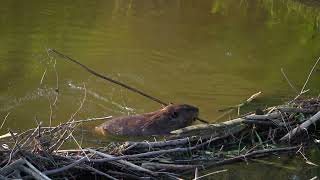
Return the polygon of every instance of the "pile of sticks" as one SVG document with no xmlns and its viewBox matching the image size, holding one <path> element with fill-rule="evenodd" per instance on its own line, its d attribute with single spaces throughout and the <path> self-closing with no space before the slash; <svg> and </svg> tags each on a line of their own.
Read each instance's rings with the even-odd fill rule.
<svg viewBox="0 0 320 180">
<path fill-rule="evenodd" d="M 317 144 L 319 135 L 315 125 L 320 120 L 320 99 L 313 98 L 305 100 L 296 100 L 287 104 L 266 109 L 260 114 L 251 114 L 218 124 L 200 124 L 173 131 L 171 135 L 160 141 L 121 142 L 108 144 L 100 148 L 83 148 L 77 142 L 77 148 L 61 150 L 66 141 L 72 140 L 76 141 L 73 133 L 80 121 L 70 121 L 55 127 L 42 127 L 40 123 L 38 127 L 20 133 L 16 133 L 10 130 L 7 134 L 0 137 L 1 146 L 0 151 L 0 178 L 5 179 L 27 178 L 32 179 L 84 178 L 101 177 L 111 179 L 177 179 L 191 176 L 195 172 L 195 179 L 200 179 L 197 172 L 210 167 L 216 167 L 237 162 L 260 158 L 270 155 L 277 155 L 283 153 L 303 153 L 305 148 Z M 221 170 L 215 173 L 227 171 Z"/>
</svg>

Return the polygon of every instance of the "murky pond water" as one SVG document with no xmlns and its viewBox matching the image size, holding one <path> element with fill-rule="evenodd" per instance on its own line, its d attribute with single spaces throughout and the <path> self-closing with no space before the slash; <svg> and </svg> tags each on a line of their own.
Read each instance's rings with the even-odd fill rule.
<svg viewBox="0 0 320 180">
<path fill-rule="evenodd" d="M 320 10 L 318 1 L 301 2 L 285 0 L 205 0 L 201 1 L 157 0 L 69 1 L 64 2 L 35 0 L 31 1 L 3 0 L 0 9 L 1 14 L 0 21 L 0 119 L 10 113 L 1 132 L 5 132 L 7 128 L 18 129 L 26 129 L 36 125 L 36 120 L 48 124 L 52 108 L 52 123 L 56 124 L 68 120 L 78 109 L 84 96 L 84 89 L 86 89 L 86 100 L 75 119 L 83 119 L 92 117 L 115 116 L 147 112 L 160 108 L 158 104 L 108 82 L 96 78 L 77 66 L 54 56 L 51 60 L 46 51 L 47 48 L 54 48 L 78 60 L 99 72 L 131 85 L 167 102 L 193 104 L 200 108 L 202 118 L 212 121 L 225 120 L 229 118 L 218 119 L 222 114 L 218 109 L 238 104 L 258 91 L 263 91 L 263 96 L 254 104 L 262 107 L 273 104 L 278 104 L 295 95 L 294 91 L 287 83 L 280 70 L 282 67 L 297 89 L 301 88 L 311 67 L 320 53 Z M 240 166 L 232 166 L 229 175 L 221 177 L 225 179 L 244 178 L 268 179 L 276 174 L 283 179 L 304 179 L 319 175 L 319 168 L 310 167 L 300 160 L 296 160 L 289 165 L 296 166 L 295 170 L 259 164 L 247 165 L 245 170 L 239 170 Z M 308 85 L 310 95 L 319 95 L 319 69 L 312 76 Z M 53 107 L 56 96 L 55 87 L 59 88 L 58 100 Z M 320 156 L 313 152 L 312 157 L 316 161 Z"/>
</svg>

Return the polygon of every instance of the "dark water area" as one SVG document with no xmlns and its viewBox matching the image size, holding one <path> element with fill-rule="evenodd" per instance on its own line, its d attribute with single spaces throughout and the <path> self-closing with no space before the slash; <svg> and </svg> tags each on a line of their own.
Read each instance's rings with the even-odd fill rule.
<svg viewBox="0 0 320 180">
<path fill-rule="evenodd" d="M 50 113 L 54 125 L 67 121 L 78 109 L 84 96 L 84 89 L 86 89 L 86 100 L 74 119 L 110 116 L 116 116 L 148 112 L 161 108 L 160 105 L 120 87 L 92 76 L 79 67 L 56 56 L 47 54 L 47 48 L 54 48 L 80 61 L 101 73 L 140 89 L 167 102 L 191 104 L 200 107 L 200 116 L 212 122 L 227 120 L 232 116 L 225 116 L 219 119 L 222 115 L 219 109 L 239 104 L 256 92 L 262 91 L 263 95 L 248 108 L 242 111 L 283 103 L 296 95 L 295 91 L 289 86 L 281 72 L 281 67 L 297 89 L 301 89 L 313 64 L 320 55 L 320 7 L 318 1 L 266 0 L 206 0 L 198 1 L 184 0 L 152 0 L 68 1 L 64 2 L 35 0 L 29 1 L 3 0 L 0 7 L 0 120 L 9 114 L 0 133 L 5 133 L 8 128 L 22 130 L 36 126 L 36 120 L 49 125 Z M 280 165 L 267 165 L 260 162 L 230 166 L 228 173 L 214 176 L 223 179 L 268 179 L 272 178 L 287 179 L 307 179 L 319 175 L 320 169 L 306 163 L 298 154 L 298 158 L 285 160 L 274 158 L 272 161 L 278 160 Z M 317 67 L 306 88 L 310 90 L 307 95 L 318 96 L 320 92 L 319 75 L 320 71 Z M 99 138 L 103 141 L 123 139 L 116 137 L 96 137 L 91 129 L 100 122 L 95 122 L 83 127 L 88 140 Z M 320 156 L 318 150 L 312 150 L 308 157 L 316 164 Z M 52 106 L 55 101 L 57 87 L 59 88 L 58 101 Z M 295 168 L 285 168 L 286 164 Z"/>
</svg>

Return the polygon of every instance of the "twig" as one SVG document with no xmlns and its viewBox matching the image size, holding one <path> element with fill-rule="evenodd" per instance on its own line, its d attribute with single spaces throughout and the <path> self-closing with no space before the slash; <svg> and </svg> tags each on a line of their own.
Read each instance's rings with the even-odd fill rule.
<svg viewBox="0 0 320 180">
<path fill-rule="evenodd" d="M 132 145 L 135 145 L 135 148 L 159 148 L 167 146 L 174 146 L 183 145 L 189 143 L 189 138 L 181 138 L 183 139 L 168 140 L 164 141 L 152 142 L 127 142 L 123 145 L 126 147 L 128 147 Z"/>
<path fill-rule="evenodd" d="M 73 123 L 74 119 L 73 119 L 78 113 L 82 108 L 84 103 L 86 99 L 86 92 L 85 83 L 83 83 L 84 87 L 84 96 L 82 100 L 81 102 L 80 100 L 80 105 L 76 111 L 72 114 L 70 118 L 67 122 L 68 123 L 74 126 L 76 125 L 74 124 Z M 62 134 L 59 139 L 59 140 L 54 143 L 49 149 L 50 150 L 52 150 L 58 146 L 58 150 L 60 148 L 65 141 L 70 136 L 70 133 L 67 137 L 67 138 L 63 139 L 63 138 L 67 133 L 68 129 L 66 129 Z M 73 129 L 71 133 L 74 131 Z"/>
<path fill-rule="evenodd" d="M 8 112 L 3 121 L 0 127 L 0 129 L 2 129 L 4 125 L 5 121 L 6 123 L 7 118 L 10 114 L 12 112 Z"/>
<path fill-rule="evenodd" d="M 65 141 L 69 139 L 70 135 L 75 131 L 75 128 L 73 128 L 77 125 L 73 125 L 71 132 L 70 131 L 68 135 L 67 133 L 69 130 L 70 129 L 66 129 L 63 133 L 61 137 L 60 135 L 60 139 L 53 145 L 48 149 L 54 150 L 53 148 L 57 147 L 56 150 L 59 150 L 62 145 L 63 145 Z M 67 137 L 64 136 L 67 134 Z"/>
<path fill-rule="evenodd" d="M 315 69 L 315 68 L 320 60 L 320 57 L 318 57 L 317 61 L 316 61 L 311 70 L 309 73 L 309 74 L 305 82 L 305 83 L 300 92 L 301 94 L 303 92 L 311 76 Z"/>
<path fill-rule="evenodd" d="M 248 103 L 252 102 L 253 100 L 259 97 L 262 93 L 261 91 L 258 92 L 249 97 L 246 101 Z"/>
<path fill-rule="evenodd" d="M 43 81 L 47 71 L 47 68 L 46 68 L 42 76 L 40 81 L 40 85 L 42 85 Z"/>
<path fill-rule="evenodd" d="M 309 180 L 314 180 L 318 179 L 318 176 L 314 176 L 314 177 Z"/>
<path fill-rule="evenodd" d="M 56 59 L 52 58 L 54 57 L 50 56 L 50 52 L 49 54 L 50 49 L 46 49 L 47 55 L 49 58 L 51 62 L 53 59 L 54 59 L 54 63 L 53 66 L 56 78 L 56 82 L 55 95 L 56 93 L 55 99 L 53 105 L 54 106 L 55 106 L 58 100 L 59 90 L 59 78 L 58 73 L 56 67 L 57 62 Z"/>
<path fill-rule="evenodd" d="M 86 122 L 90 122 L 100 120 L 104 120 L 113 118 L 113 116 L 108 116 L 104 117 L 90 118 L 86 119 L 73 121 L 60 124 L 61 125 L 65 125 L 76 124 Z"/>
<path fill-rule="evenodd" d="M 84 91 L 84 96 L 82 100 L 81 102 L 80 100 L 80 105 L 76 111 L 76 112 L 72 114 L 70 118 L 67 122 L 69 122 L 73 120 L 73 119 L 78 113 L 82 108 L 84 103 L 86 99 L 86 94 L 87 96 L 86 90 L 85 83 L 83 83 Z"/>
<path fill-rule="evenodd" d="M 319 56 L 317 60 L 310 71 L 306 80 L 300 92 L 290 103 L 294 102 L 294 101 L 300 97 L 300 96 L 309 91 L 309 89 L 307 90 L 305 90 L 305 88 L 311 76 L 315 69 L 315 68 L 320 60 L 320 58 Z"/>
<path fill-rule="evenodd" d="M 209 173 L 205 175 L 195 178 L 194 180 L 202 179 L 203 178 L 211 175 L 220 173 L 225 172 L 229 171 L 227 170 L 229 169 L 223 169 L 225 170 L 221 170 Z"/>
<path fill-rule="evenodd" d="M 73 135 L 73 133 L 70 133 L 71 138 L 72 137 L 76 144 L 83 153 L 84 153 L 85 157 L 87 157 L 88 160 L 91 160 L 89 158 L 81 146 L 77 141 Z"/>
<path fill-rule="evenodd" d="M 22 143 L 21 147 L 24 147 L 25 144 L 29 143 L 30 139 L 31 139 L 36 136 L 36 133 L 39 132 L 40 127 L 42 123 L 43 122 L 40 122 L 37 127 L 38 128 L 34 129 L 34 131 L 30 134 L 32 135 L 26 136 L 27 137 L 23 139 L 19 142 Z M 22 132 L 20 135 L 23 134 Z"/>
<path fill-rule="evenodd" d="M 282 67 L 281 70 L 281 71 L 283 75 L 287 82 L 294 91 L 297 95 L 299 93 L 295 86 L 294 86 L 288 78 L 283 69 Z"/>
<path fill-rule="evenodd" d="M 217 118 L 216 120 L 218 120 L 226 115 L 231 113 L 235 111 L 233 110 L 237 110 L 238 117 L 240 114 L 240 108 L 248 104 L 249 103 L 250 103 L 255 99 L 259 97 L 262 93 L 261 91 L 258 92 L 252 95 L 246 100 L 242 103 L 238 104 L 234 106 L 226 107 L 228 108 L 221 109 L 218 111 L 228 111 L 226 112 Z"/>
<path fill-rule="evenodd" d="M 10 151 L 9 159 L 6 165 L 9 165 L 10 162 L 13 156 L 14 156 L 18 153 L 20 153 L 23 157 L 23 153 L 22 153 L 20 144 L 19 144 L 15 135 L 9 128 L 8 130 L 11 136 L 15 143 L 15 144 L 11 152 Z M 17 150 L 15 150 L 15 147 L 17 147 Z"/>
<path fill-rule="evenodd" d="M 194 180 L 195 180 L 199 177 L 198 174 L 198 168 L 196 166 L 194 176 Z"/>
</svg>

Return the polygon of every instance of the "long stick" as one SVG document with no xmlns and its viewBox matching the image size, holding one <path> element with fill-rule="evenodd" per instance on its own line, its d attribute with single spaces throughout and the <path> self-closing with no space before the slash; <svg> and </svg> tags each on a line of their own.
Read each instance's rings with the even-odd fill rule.
<svg viewBox="0 0 320 180">
<path fill-rule="evenodd" d="M 111 78 L 98 73 L 93 70 L 85 65 L 70 57 L 61 53 L 54 49 L 49 49 L 48 51 L 54 52 L 56 54 L 62 57 L 63 58 L 73 62 L 79 65 L 87 71 L 92 74 L 98 77 L 106 80 L 121 86 L 132 91 L 150 99 L 158 103 L 163 105 L 168 106 L 169 104 L 164 102 L 159 99 L 149 95 L 137 89 L 127 85 L 119 81 L 115 80 Z M 208 125 L 208 122 L 199 118 L 196 119 L 204 123 L 207 123 Z"/>
<path fill-rule="evenodd" d="M 115 80 L 111 78 L 100 74 L 96 72 L 90 68 L 72 58 L 68 56 L 61 53 L 54 49 L 47 50 L 55 53 L 62 57 L 75 63 L 79 65 L 92 74 L 96 76 L 111 82 L 121 86 L 139 94 L 153 100 L 154 101 L 166 106 L 168 105 L 168 104 L 160 100 L 145 93 L 139 90 L 125 84 L 119 81 Z"/>
</svg>

